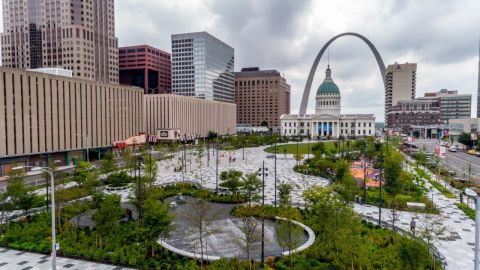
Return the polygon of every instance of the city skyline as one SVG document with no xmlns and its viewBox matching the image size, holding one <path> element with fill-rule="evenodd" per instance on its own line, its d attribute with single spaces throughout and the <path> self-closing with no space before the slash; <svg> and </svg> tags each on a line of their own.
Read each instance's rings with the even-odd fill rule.
<svg viewBox="0 0 480 270">
<path fill-rule="evenodd" d="M 258 66 L 263 69 L 278 69 L 292 86 L 291 113 L 298 111 L 309 68 L 322 45 L 334 35 L 348 31 L 360 33 L 372 41 L 384 59 L 386 65 L 396 62 L 418 63 L 418 75 L 417 96 L 444 88 L 457 89 L 460 93 L 476 95 L 478 66 L 478 27 L 480 20 L 476 13 L 480 6 L 476 1 L 465 1 L 439 4 L 433 0 L 420 3 L 397 1 L 388 3 L 378 2 L 363 3 L 351 2 L 337 3 L 302 1 L 234 1 L 227 3 L 219 1 L 183 1 L 174 3 L 153 1 L 143 1 L 140 9 L 136 1 L 128 0 L 117 2 L 117 34 L 120 46 L 145 43 L 170 52 L 170 35 L 174 33 L 207 31 L 235 48 L 235 72 L 243 67 Z M 343 107 L 346 113 L 352 112 L 375 113 L 378 121 L 383 121 L 384 88 L 378 74 L 378 69 L 368 47 L 360 41 L 353 38 L 345 38 L 335 42 L 329 49 L 331 67 L 336 69 L 337 82 L 344 92 Z M 319 87 L 322 79 L 317 74 L 312 87 Z M 319 68 L 326 69 L 327 57 L 320 62 Z M 476 115 L 476 104 L 472 104 L 472 115 Z M 313 103 L 309 103 L 308 112 L 314 111 Z M 138 12 L 130 12 L 134 7 Z"/>
</svg>

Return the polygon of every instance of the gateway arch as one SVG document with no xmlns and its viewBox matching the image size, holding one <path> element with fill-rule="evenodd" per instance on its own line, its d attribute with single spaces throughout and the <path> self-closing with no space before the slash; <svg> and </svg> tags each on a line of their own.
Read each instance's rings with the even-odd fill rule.
<svg viewBox="0 0 480 270">
<path fill-rule="evenodd" d="M 344 36 L 353 36 L 359 38 L 367 44 L 374 55 L 376 59 L 378 66 L 380 70 L 382 81 L 386 87 L 385 76 L 386 70 L 384 62 L 379 53 L 373 44 L 365 37 L 357 33 L 351 32 L 346 32 L 333 37 L 324 45 L 316 57 L 309 74 L 308 78 L 303 94 L 300 108 L 299 115 L 305 115 L 307 110 L 308 100 L 310 95 L 313 79 L 322 56 L 330 44 L 337 39 Z"/>
</svg>

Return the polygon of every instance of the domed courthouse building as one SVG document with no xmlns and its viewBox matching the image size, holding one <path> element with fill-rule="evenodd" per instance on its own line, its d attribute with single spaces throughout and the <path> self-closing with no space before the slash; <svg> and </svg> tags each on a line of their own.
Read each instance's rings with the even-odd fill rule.
<svg viewBox="0 0 480 270">
<path fill-rule="evenodd" d="M 296 135 L 309 136 L 313 138 L 322 137 L 328 138 L 374 136 L 375 132 L 375 116 L 372 114 L 341 114 L 341 96 L 339 88 L 332 79 L 332 71 L 328 65 L 326 72 L 326 77 L 323 82 L 319 87 L 316 94 L 316 99 L 315 114 L 311 115 L 297 115 L 285 114 L 280 117 L 281 131 L 281 136 L 292 136 Z"/>
</svg>

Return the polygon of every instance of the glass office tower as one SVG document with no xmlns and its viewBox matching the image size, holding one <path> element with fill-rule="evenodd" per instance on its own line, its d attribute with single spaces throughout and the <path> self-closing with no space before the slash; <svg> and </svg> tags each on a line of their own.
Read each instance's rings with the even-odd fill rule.
<svg viewBox="0 0 480 270">
<path fill-rule="evenodd" d="M 198 32 L 196 33 L 176 34 L 172 36 L 172 92 L 176 94 L 232 103 L 235 101 L 234 84 L 234 49 L 228 45 L 206 32 Z"/>
</svg>

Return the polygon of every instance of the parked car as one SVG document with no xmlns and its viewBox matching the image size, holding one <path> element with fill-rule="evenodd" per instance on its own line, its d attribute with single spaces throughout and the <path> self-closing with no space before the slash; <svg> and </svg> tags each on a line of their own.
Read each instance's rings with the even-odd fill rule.
<svg viewBox="0 0 480 270">
<path fill-rule="evenodd" d="M 469 151 L 468 149 L 467 154 L 474 155 L 476 154 L 476 151 L 472 149 L 470 150 Z"/>
<path fill-rule="evenodd" d="M 475 154 L 475 156 L 480 157 L 480 151 L 476 151 Z"/>
</svg>

